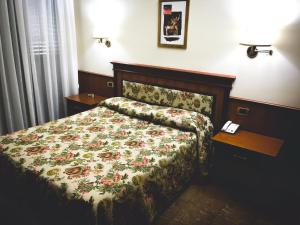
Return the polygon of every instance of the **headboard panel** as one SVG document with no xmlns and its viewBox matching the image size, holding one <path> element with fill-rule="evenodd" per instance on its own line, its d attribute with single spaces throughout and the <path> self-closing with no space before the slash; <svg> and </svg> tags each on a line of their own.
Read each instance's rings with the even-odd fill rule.
<svg viewBox="0 0 300 225">
<path fill-rule="evenodd" d="M 115 96 L 122 96 L 122 81 L 124 80 L 159 86 L 168 88 L 214 96 L 213 112 L 212 121 L 216 131 L 220 128 L 224 121 L 224 117 L 227 109 L 227 104 L 230 90 L 231 90 L 233 81 L 235 80 L 235 76 L 208 73 L 204 72 L 161 67 L 138 64 L 130 64 L 118 62 L 112 62 L 113 66 L 115 83 L 116 87 L 115 92 L 116 90 Z"/>
</svg>

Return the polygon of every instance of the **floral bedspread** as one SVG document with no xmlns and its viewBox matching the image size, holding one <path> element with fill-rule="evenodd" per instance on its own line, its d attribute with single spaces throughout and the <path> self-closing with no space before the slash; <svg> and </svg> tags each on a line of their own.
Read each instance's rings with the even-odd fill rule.
<svg viewBox="0 0 300 225">
<path fill-rule="evenodd" d="M 200 113 L 195 112 L 177 108 L 156 105 L 152 105 L 141 102 L 136 101 L 122 97 L 117 97 L 106 100 L 103 104 L 112 109 L 114 109 L 128 115 L 138 117 L 165 125 L 188 130 L 195 132 L 197 134 L 198 144 L 197 154 L 200 167 L 200 172 L 203 176 L 207 174 L 207 159 L 209 152 L 211 148 L 211 138 L 213 131 L 213 125 L 208 117 Z"/>
<path fill-rule="evenodd" d="M 194 173 L 196 162 L 200 161 L 200 165 L 204 164 L 207 154 L 212 127 L 208 118 L 200 114 L 180 109 L 149 105 L 124 98 L 112 98 L 104 101 L 100 107 L 66 118 L 4 136 L 0 137 L 0 178 L 5 177 L 5 165 L 9 164 L 15 169 L 16 177 L 21 177 L 29 174 L 34 177 L 37 184 L 47 184 L 47 191 L 64 196 L 56 199 L 63 201 L 82 201 L 90 213 L 81 214 L 73 212 L 72 217 L 82 219 L 69 222 L 77 224 L 145 224 L 153 221 L 158 212 L 162 210 L 186 184 Z M 70 204 L 60 203 L 61 208 L 71 208 Z"/>
</svg>

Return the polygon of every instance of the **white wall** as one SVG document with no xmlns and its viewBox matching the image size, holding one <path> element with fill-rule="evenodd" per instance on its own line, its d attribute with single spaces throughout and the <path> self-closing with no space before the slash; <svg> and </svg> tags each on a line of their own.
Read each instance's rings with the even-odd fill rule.
<svg viewBox="0 0 300 225">
<path fill-rule="evenodd" d="M 246 55 L 246 47 L 239 45 L 240 39 L 240 18 L 241 14 L 237 6 L 240 0 L 190 0 L 190 9 L 187 50 L 171 49 L 157 47 L 158 0 L 75 0 L 75 10 L 77 30 L 79 69 L 106 74 L 112 76 L 111 61 L 117 60 L 125 62 L 155 65 L 204 71 L 229 74 L 233 74 L 237 76 L 231 95 L 232 96 L 290 106 L 300 108 L 300 0 L 279 0 L 285 3 L 284 7 L 288 6 L 288 1 L 292 1 L 293 5 L 289 8 L 284 9 L 279 7 L 281 11 L 291 14 L 291 7 L 294 14 L 290 20 L 278 27 L 277 37 L 272 48 L 274 52 L 273 56 L 259 55 L 254 59 L 249 59 Z M 108 48 L 99 44 L 92 38 L 94 30 L 100 28 L 105 33 L 108 28 L 112 41 L 112 47 Z M 282 21 L 285 15 L 281 14 L 275 14 Z M 271 7 L 269 12 L 275 12 Z"/>
</svg>

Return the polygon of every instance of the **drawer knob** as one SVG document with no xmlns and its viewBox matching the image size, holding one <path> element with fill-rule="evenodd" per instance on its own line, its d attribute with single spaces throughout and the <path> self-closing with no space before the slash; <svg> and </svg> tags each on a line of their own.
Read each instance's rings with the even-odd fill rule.
<svg viewBox="0 0 300 225">
<path fill-rule="evenodd" d="M 246 156 L 242 156 L 237 154 L 233 154 L 233 157 L 243 160 L 247 160 L 248 158 Z"/>
</svg>

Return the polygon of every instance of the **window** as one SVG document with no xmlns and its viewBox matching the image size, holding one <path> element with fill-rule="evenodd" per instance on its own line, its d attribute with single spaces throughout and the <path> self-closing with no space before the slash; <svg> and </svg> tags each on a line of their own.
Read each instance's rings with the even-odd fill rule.
<svg viewBox="0 0 300 225">
<path fill-rule="evenodd" d="M 46 55 L 51 52 L 56 53 L 58 50 L 58 29 L 56 15 L 57 10 L 56 9 L 56 3 L 52 0 L 48 0 L 45 5 L 42 0 L 28 0 L 28 15 L 30 35 L 31 47 L 32 53 L 35 55 Z"/>
</svg>

